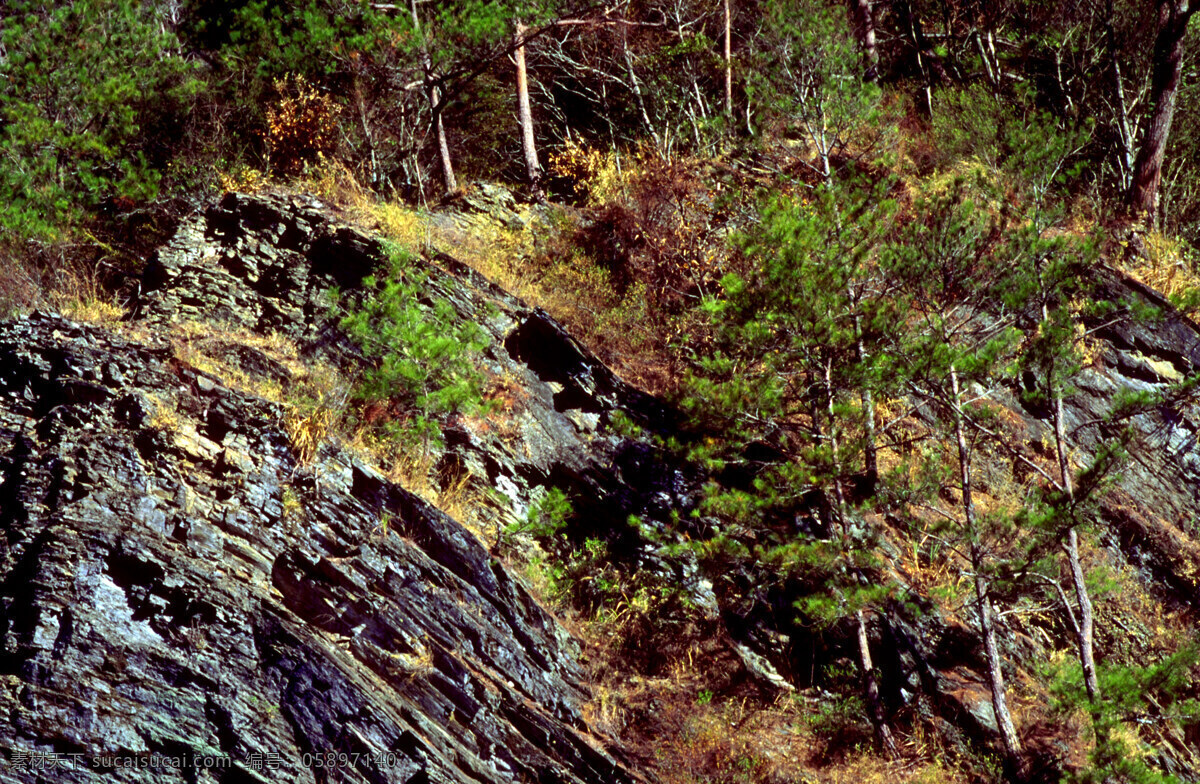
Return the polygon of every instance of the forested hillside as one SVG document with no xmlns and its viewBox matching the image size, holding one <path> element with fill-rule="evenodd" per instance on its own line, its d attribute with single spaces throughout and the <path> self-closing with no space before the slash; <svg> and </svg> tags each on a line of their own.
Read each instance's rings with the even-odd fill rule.
<svg viewBox="0 0 1200 784">
<path fill-rule="evenodd" d="M 1200 326 L 1200 40 L 1194 0 L 774 0 L 603 4 L 328 0 L 9 0 L 0 14 L 0 312 L 7 319 L 50 310 L 126 336 L 85 335 L 97 346 L 161 338 L 176 363 L 278 407 L 297 471 L 344 447 L 472 529 L 471 559 L 506 563 L 581 641 L 586 685 L 576 686 L 571 652 L 546 631 L 565 683 L 592 696 L 564 720 L 618 750 L 572 767 L 669 782 L 948 781 L 1200 782 L 1200 448 Z M 310 496 L 280 488 L 280 518 L 300 519 L 322 494 L 316 477 Z M 374 514 L 385 538 L 396 497 L 356 512 L 365 533 Z M 60 334 L 44 314 L 12 334 Z M 236 343 L 268 358 L 252 367 L 229 358 Z M 149 427 L 169 443 L 180 423 Z M 49 416 L 31 401 L 19 417 Z"/>
</svg>

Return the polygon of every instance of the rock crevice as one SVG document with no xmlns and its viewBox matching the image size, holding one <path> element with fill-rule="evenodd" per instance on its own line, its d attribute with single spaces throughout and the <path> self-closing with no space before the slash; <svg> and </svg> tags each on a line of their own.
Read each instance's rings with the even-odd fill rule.
<svg viewBox="0 0 1200 784">
<path fill-rule="evenodd" d="M 41 313 L 0 325 L 0 711 L 0 751 L 7 759 L 5 781 L 43 781 L 47 755 L 58 755 L 54 781 L 638 782 L 590 733 L 579 710 L 587 696 L 568 635 L 462 526 L 332 443 L 302 465 L 282 427 L 286 411 L 179 360 L 154 337 L 186 318 L 286 334 L 321 352 L 330 328 L 323 293 L 331 284 L 359 280 L 380 260 L 378 244 L 299 203 L 231 197 L 203 218 L 187 223 L 151 265 L 136 315 L 150 339 L 141 341 Z M 244 348 L 245 363 L 281 379 L 289 372 Z M 206 770 L 197 760 L 226 766 Z"/>
</svg>

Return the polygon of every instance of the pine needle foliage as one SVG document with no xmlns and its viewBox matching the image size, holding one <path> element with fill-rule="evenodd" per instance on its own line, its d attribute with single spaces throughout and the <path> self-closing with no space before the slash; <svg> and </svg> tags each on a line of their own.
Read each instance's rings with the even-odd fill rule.
<svg viewBox="0 0 1200 784">
<path fill-rule="evenodd" d="M 88 0 L 52 4 L 13 0 L 0 13 L 0 158 L 0 225 L 9 240 L 52 241 L 108 196 L 142 201 L 156 195 L 162 174 L 161 144 L 147 137 L 150 130 L 172 127 L 186 111 L 185 106 L 202 89 L 195 67 L 179 55 L 179 39 L 161 25 L 154 5 L 128 0 Z"/>
<path fill-rule="evenodd" d="M 882 342 L 896 327 L 897 314 L 890 299 L 879 295 L 888 285 L 879 277 L 878 256 L 897 209 L 887 195 L 888 182 L 839 181 L 772 201 L 764 210 L 762 224 L 740 238 L 741 270 L 722 279 L 722 292 L 704 304 L 714 327 L 716 351 L 696 360 L 685 405 L 698 425 L 714 433 L 697 451 L 716 471 L 704 507 L 730 526 L 730 531 L 697 544 L 698 554 L 717 574 L 730 565 L 754 570 L 760 579 L 785 591 L 804 624 L 828 628 L 861 611 L 881 606 L 893 592 L 892 586 L 877 582 L 880 564 L 871 554 L 876 534 L 852 509 L 846 498 L 871 448 L 865 422 L 872 414 L 863 390 L 879 392 L 889 386 L 881 372 Z"/>
<path fill-rule="evenodd" d="M 1170 784 L 1179 780 L 1176 776 L 1165 774 L 1149 764 L 1153 749 L 1139 738 L 1138 726 L 1172 720 L 1191 725 L 1200 718 L 1200 702 L 1186 695 L 1193 690 L 1193 671 L 1200 658 L 1200 646 L 1193 642 L 1159 661 L 1104 666 L 1099 670 L 1102 700 L 1090 703 L 1077 662 L 1060 667 L 1054 672 L 1051 687 L 1056 712 L 1064 714 L 1085 706 L 1091 713 L 1095 737 L 1089 767 L 1076 773 L 1071 780 L 1079 783 L 1120 782 L 1131 784 Z"/>
<path fill-rule="evenodd" d="M 458 318 L 449 300 L 430 294 L 428 273 L 420 267 L 415 256 L 400 246 L 389 247 L 390 267 L 386 277 L 368 276 L 363 282 L 364 288 L 374 293 L 359 303 L 345 307 L 339 325 L 360 348 L 371 365 L 360 380 L 355 396 L 363 403 L 386 401 L 399 418 L 399 436 L 427 444 L 442 440 L 436 419 L 459 413 L 473 413 L 483 408 L 483 376 L 475 364 L 479 354 L 489 344 L 480 325 Z"/>
</svg>

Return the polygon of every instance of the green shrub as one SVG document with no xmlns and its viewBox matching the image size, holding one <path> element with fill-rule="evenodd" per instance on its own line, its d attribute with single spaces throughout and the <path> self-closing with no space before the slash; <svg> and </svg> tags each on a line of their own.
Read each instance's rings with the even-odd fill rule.
<svg viewBox="0 0 1200 784">
<path fill-rule="evenodd" d="M 1101 698 L 1089 703 L 1083 684 L 1082 673 L 1077 661 L 1069 659 L 1046 668 L 1054 701 L 1052 707 L 1060 716 L 1085 707 L 1091 715 L 1095 744 L 1090 756 L 1091 766 L 1078 772 L 1069 780 L 1084 783 L 1117 781 L 1139 784 L 1163 784 L 1179 780 L 1155 767 L 1156 750 L 1150 742 L 1154 733 L 1142 733 L 1138 728 L 1176 722 L 1192 725 L 1200 714 L 1200 703 L 1194 698 L 1193 669 L 1200 658 L 1200 646 L 1193 643 L 1157 661 L 1103 665 L 1099 673 Z"/>
<path fill-rule="evenodd" d="M 523 521 L 508 526 L 504 533 L 510 537 L 522 533 L 528 533 L 537 538 L 553 538 L 565 529 L 567 521 L 573 513 L 573 506 L 564 492 L 557 488 L 551 488 L 531 505 Z"/>
<path fill-rule="evenodd" d="M 81 212 L 112 196 L 138 201 L 155 196 L 165 159 L 174 152 L 164 140 L 148 138 L 146 125 L 167 123 L 179 114 L 201 87 L 194 66 L 182 57 L 178 40 L 165 28 L 154 5 L 128 0 L 77 0 L 71 3 L 10 2 L 0 26 L 0 47 L 9 53 L 0 60 L 0 152 L 6 164 L 0 167 L 0 228 L 19 239 L 56 240 L 63 225 L 77 220 Z"/>
<path fill-rule="evenodd" d="M 363 374 L 354 396 L 365 405 L 386 401 L 390 413 L 382 426 L 388 436 L 427 446 L 442 439 L 437 419 L 458 413 L 477 413 L 483 409 L 483 376 L 476 366 L 476 358 L 488 343 L 483 331 L 476 323 L 460 320 L 449 300 L 428 295 L 428 273 L 416 264 L 414 255 L 393 245 L 389 250 L 391 264 L 389 273 L 382 281 L 375 276 L 364 278 L 364 286 L 375 294 L 344 308 L 339 324 L 373 365 Z"/>
</svg>

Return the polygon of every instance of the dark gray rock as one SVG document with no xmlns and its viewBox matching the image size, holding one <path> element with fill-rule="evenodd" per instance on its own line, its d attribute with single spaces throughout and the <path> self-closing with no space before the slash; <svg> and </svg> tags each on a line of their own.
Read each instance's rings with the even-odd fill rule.
<svg viewBox="0 0 1200 784">
<path fill-rule="evenodd" d="M 0 717 L 0 748 L 8 757 L 27 752 L 225 755 L 241 766 L 235 771 L 85 769 L 22 772 L 15 780 L 222 781 L 631 781 L 637 778 L 589 735 L 578 708 L 585 697 L 573 643 L 475 536 L 334 444 L 324 444 L 310 464 L 299 464 L 283 432 L 281 407 L 228 389 L 222 380 L 174 359 L 170 348 L 37 314 L 0 327 Z M 800 646 L 786 596 L 744 610 L 722 603 L 680 539 L 678 516 L 696 537 L 711 532 L 711 520 L 690 521 L 704 476 L 641 438 L 626 437 L 610 426 L 618 410 L 649 431 L 673 428 L 670 411 L 625 384 L 545 313 L 529 307 L 443 252 L 418 260 L 429 276 L 421 301 L 448 300 L 459 319 L 482 325 L 489 337 L 482 369 L 514 394 L 485 422 L 462 416 L 443 422 L 446 446 L 429 461 L 434 484 L 471 477 L 497 491 L 478 510 L 495 532 L 523 517 L 549 486 L 563 488 L 576 504 L 567 536 L 602 539 L 623 566 L 683 588 L 698 608 L 733 637 L 732 651 L 755 683 L 776 690 Z M 327 291 L 336 286 L 353 299 L 384 258 L 381 240 L 338 222 L 310 197 L 233 195 L 185 224 L 151 262 L 133 316 L 153 336 L 189 320 L 289 336 L 306 354 L 349 367 L 362 360 L 331 317 Z M 1200 418 L 1189 395 L 1174 394 L 1134 417 L 1138 448 L 1100 508 L 1112 552 L 1172 603 L 1195 606 L 1200 508 Z M 977 632 L 928 608 L 916 618 L 896 606 L 869 625 L 890 705 L 911 707 L 945 729 L 951 746 L 985 744 L 995 735 Z M 1081 465 L 1114 435 L 1105 418 L 1119 389 L 1167 390 L 1200 367 L 1200 331 L 1153 292 L 1113 274 L 1103 278 L 1098 295 L 1162 306 L 1166 318 L 1152 325 L 1125 318 L 1103 326 L 1101 355 L 1077 380 L 1065 410 L 1076 459 Z M 287 387 L 291 370 L 252 346 L 213 340 L 224 362 L 248 376 Z M 998 624 L 1013 669 L 1044 652 L 1014 618 Z M 1024 423 L 1032 451 L 1047 432 L 1045 413 L 1024 409 L 1014 389 L 995 399 Z M 467 207 L 501 221 L 516 221 L 511 198 L 494 188 L 468 196 Z M 1184 773 L 1198 766 L 1172 751 L 1169 766 Z M 328 770 L 313 755 L 343 753 Z M 1005 469 L 980 465 L 981 481 Z"/>
<path fill-rule="evenodd" d="M 482 359 L 484 372 L 515 390 L 514 399 L 485 422 L 446 422 L 446 453 L 431 456 L 430 466 L 455 469 L 496 490 L 505 503 L 485 505 L 494 531 L 521 520 L 548 486 L 558 487 L 588 512 L 572 520 L 570 534 L 579 543 L 589 536 L 606 540 L 615 556 L 684 584 L 695 602 L 713 616 L 717 611 L 711 588 L 685 553 L 665 557 L 664 542 L 653 542 L 626 523 L 633 514 L 661 533 L 674 510 L 686 515 L 698 497 L 699 475 L 639 441 L 621 436 L 606 426 L 616 410 L 651 428 L 669 427 L 670 415 L 661 404 L 623 382 L 545 312 L 531 308 L 446 253 L 436 252 L 418 262 L 427 274 L 425 299 L 449 301 L 457 318 L 484 326 L 490 341 Z M 344 364 L 358 361 L 357 350 L 341 336 L 330 313 L 328 290 L 335 285 L 349 297 L 364 296 L 358 287 L 384 260 L 382 241 L 324 216 L 309 198 L 228 194 L 217 207 L 183 225 L 175 239 L 158 252 L 148 271 L 146 290 L 135 309 L 138 320 L 163 327 L 182 320 L 210 320 L 258 332 L 277 331 L 299 341 L 306 353 Z M 244 346 L 233 364 L 259 377 L 286 382 L 286 372 Z M 512 205 L 512 196 L 489 185 L 473 193 L 492 205 Z"/>
<path fill-rule="evenodd" d="M 229 389 L 222 380 L 176 359 L 169 345 L 135 341 L 43 314 L 0 326 L 0 715 L 0 745 L 15 781 L 130 781 L 617 782 L 638 780 L 589 733 L 579 711 L 585 698 L 573 642 L 473 534 L 332 443 L 323 446 L 310 464 L 299 463 L 282 429 L 282 407 Z M 491 336 L 484 371 L 520 390 L 503 432 L 472 422 L 446 421 L 446 452 L 431 462 L 476 476 L 504 494 L 492 510 L 497 528 L 522 517 L 548 485 L 564 488 L 585 511 L 572 520 L 573 536 L 624 537 L 622 557 L 684 581 L 715 612 L 715 601 L 693 562 L 670 556 L 625 523 L 630 514 L 643 515 L 659 540 L 669 512 L 691 504 L 695 480 L 639 442 L 606 431 L 607 417 L 620 408 L 649 425 L 666 417 L 660 406 L 623 383 L 555 323 L 444 254 L 428 259 L 428 297 L 448 300 L 460 318 L 482 324 Z M 326 296 L 333 285 L 352 292 L 384 260 L 381 241 L 328 218 L 312 198 L 230 195 L 181 229 L 152 259 L 132 315 L 143 333 L 167 335 L 185 320 L 290 337 L 307 353 L 347 366 L 359 361 L 356 349 L 339 334 Z M 292 371 L 255 348 L 216 338 L 210 348 L 246 376 L 286 386 Z M 233 767 L 212 772 L 170 763 L 197 757 Z M 43 766 L 69 752 L 84 755 L 49 775 Z"/>
<path fill-rule="evenodd" d="M 124 781 L 615 782 L 636 780 L 589 735 L 578 710 L 585 696 L 569 638 L 472 536 L 454 522 L 333 446 L 326 448 L 311 466 L 298 466 L 279 424 L 283 413 L 275 404 L 240 394 L 170 358 L 168 351 L 38 313 L 0 326 L 0 717 L 5 781 Z M 286 515 L 285 494 L 300 502 Z"/>
</svg>

